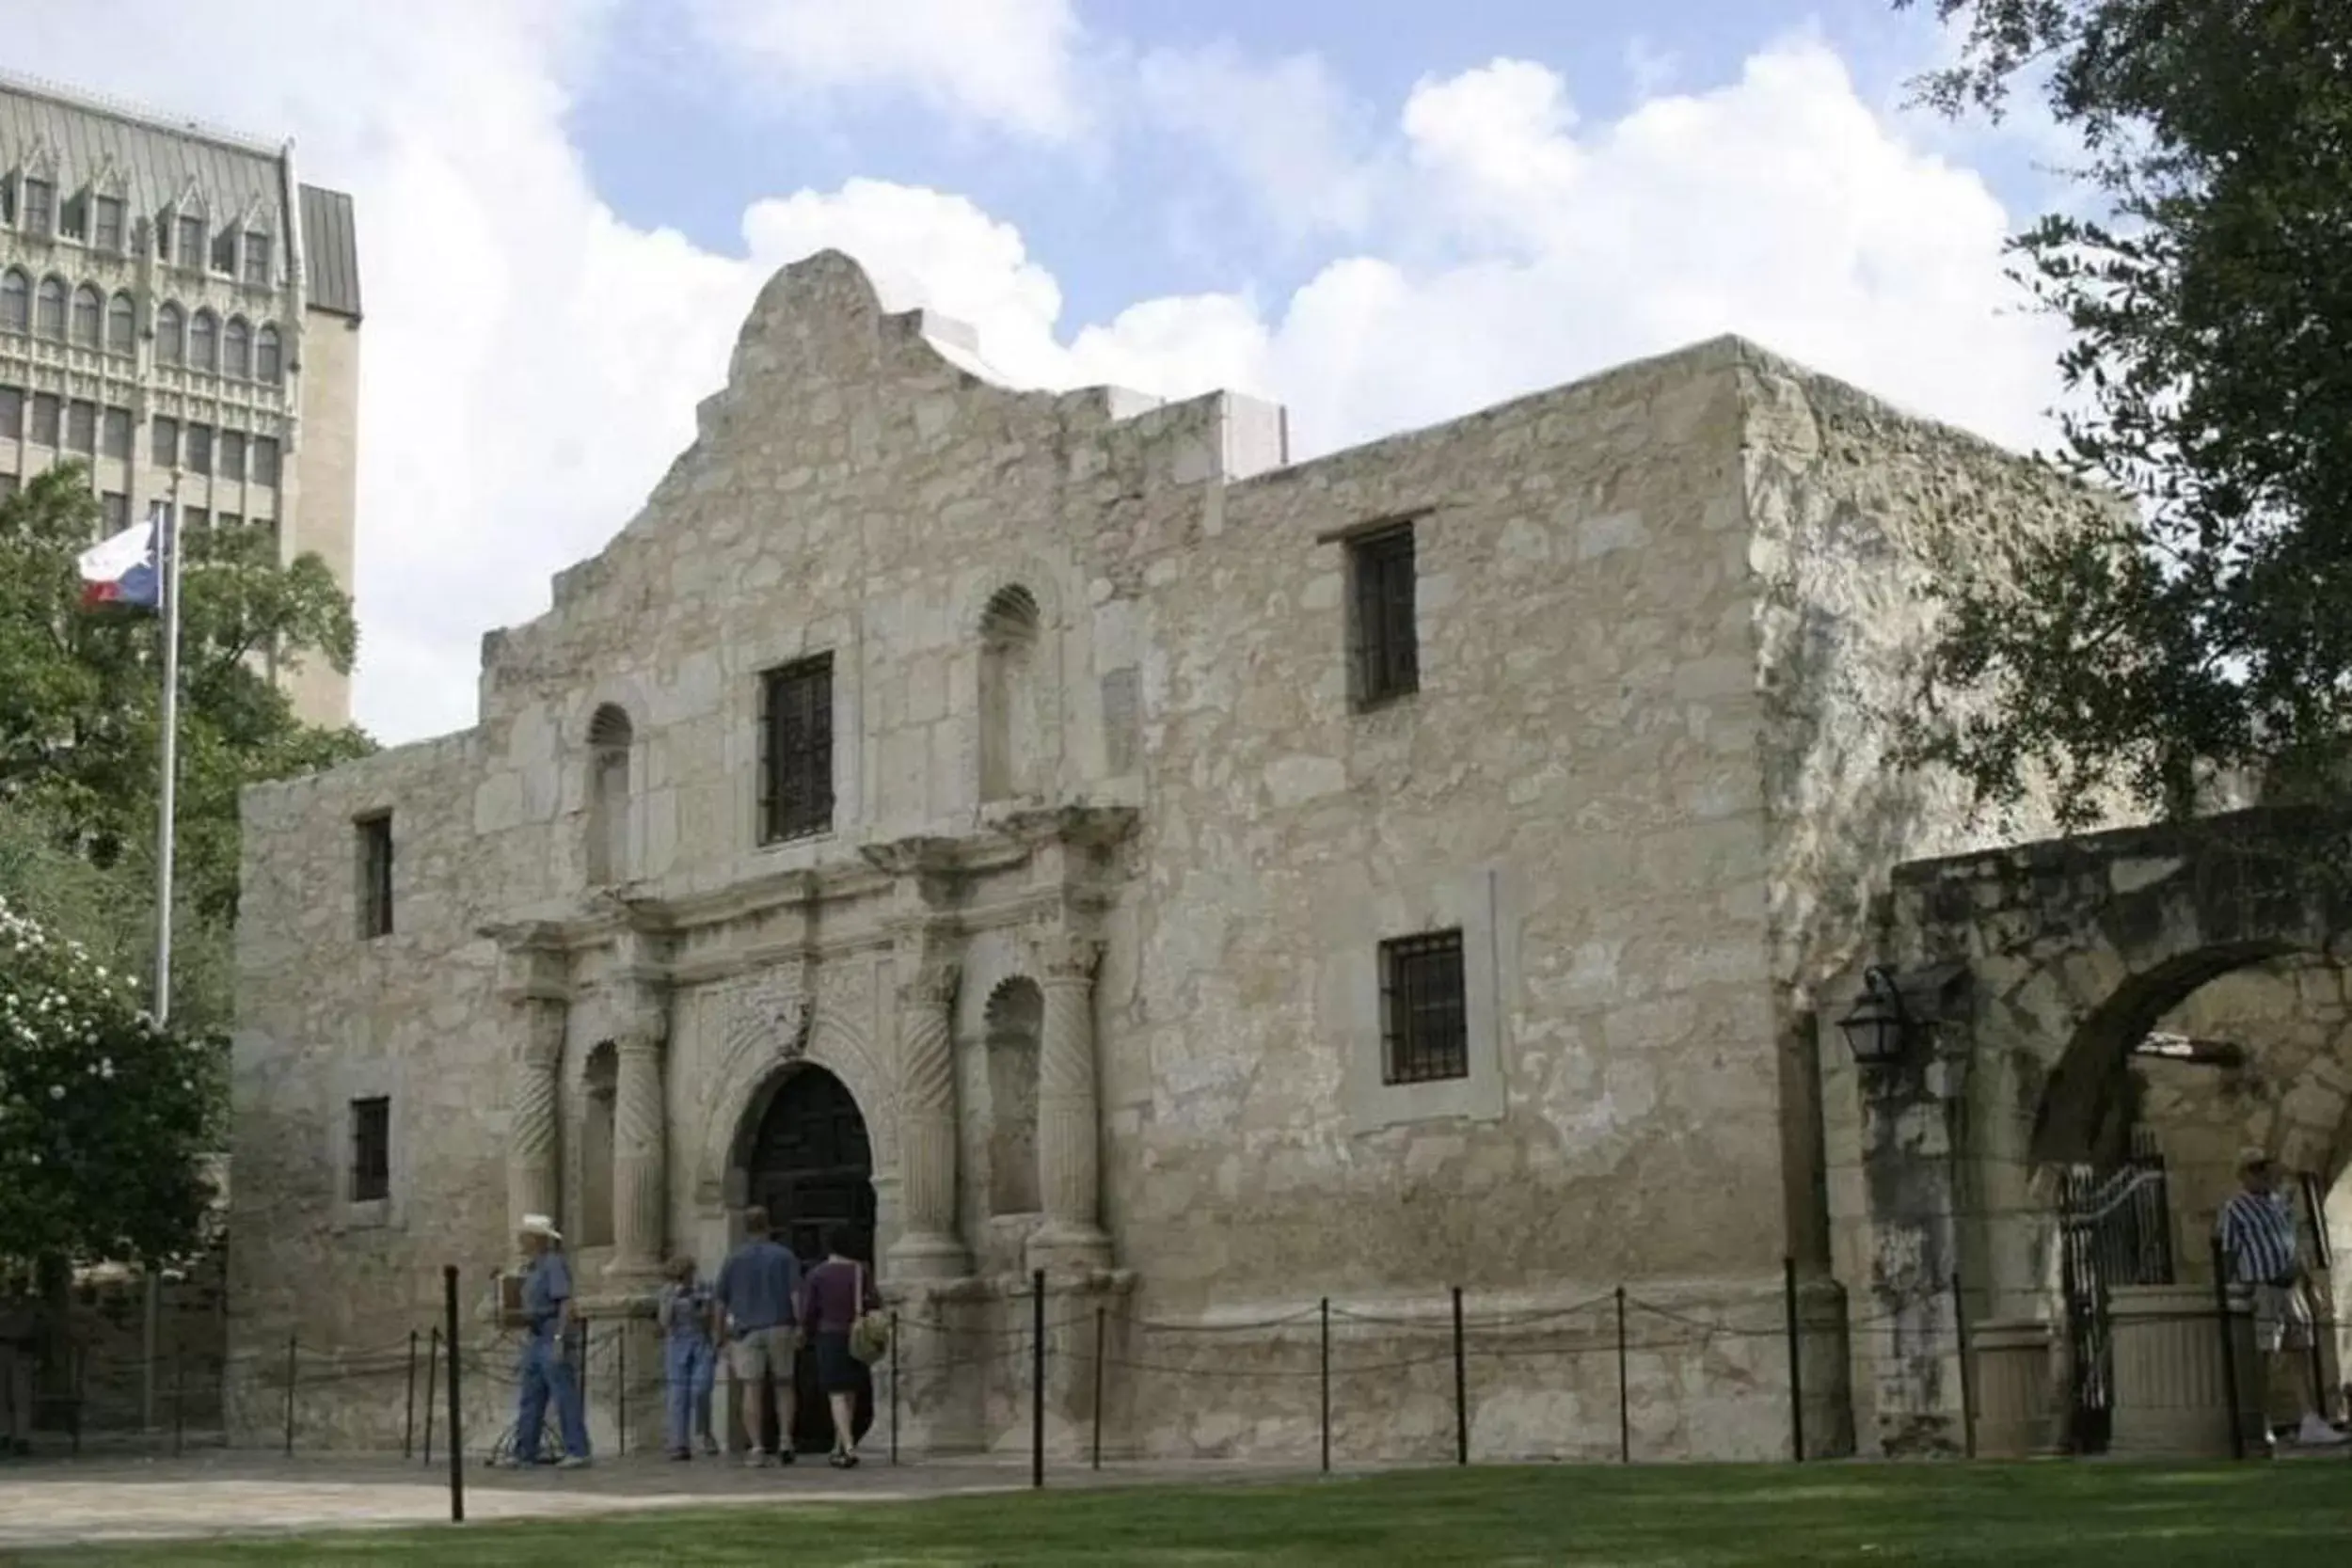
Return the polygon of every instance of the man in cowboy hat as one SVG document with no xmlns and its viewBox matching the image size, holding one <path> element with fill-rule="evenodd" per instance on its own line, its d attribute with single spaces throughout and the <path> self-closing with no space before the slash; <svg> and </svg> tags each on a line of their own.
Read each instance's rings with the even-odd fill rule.
<svg viewBox="0 0 2352 1568">
<path fill-rule="evenodd" d="M 580 1389 L 569 1357 L 573 1288 L 559 1232 L 547 1215 L 526 1214 L 518 1226 L 519 1241 L 528 1263 L 520 1298 L 529 1323 L 518 1367 L 519 1397 L 513 1461 L 519 1467 L 539 1463 L 539 1444 L 547 1405 L 552 1396 L 564 1451 L 560 1466 L 574 1469 L 589 1464 L 589 1444 Z"/>
<path fill-rule="evenodd" d="M 2278 1360 L 2284 1354 L 2307 1364 L 2313 1321 L 2305 1297 L 2306 1273 L 2302 1264 L 2296 1218 L 2284 1195 L 2277 1189 L 2277 1165 L 2262 1148 L 2242 1149 L 2238 1164 L 2241 1190 L 2227 1199 L 2217 1220 L 2217 1233 L 2234 1282 L 2250 1288 L 2253 1299 L 2256 1345 L 2261 1354 L 2265 1391 L 2271 1387 Z M 2305 1446 L 2334 1446 L 2347 1440 L 2324 1417 L 2317 1376 L 2307 1367 L 2306 1408 L 2295 1440 Z M 2264 1437 L 2275 1443 L 2265 1419 Z"/>
</svg>

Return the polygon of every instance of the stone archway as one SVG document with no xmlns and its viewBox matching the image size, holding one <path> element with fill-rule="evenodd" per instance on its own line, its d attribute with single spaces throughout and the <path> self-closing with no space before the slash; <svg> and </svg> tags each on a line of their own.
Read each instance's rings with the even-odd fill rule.
<svg viewBox="0 0 2352 1568">
<path fill-rule="evenodd" d="M 2057 1274 L 2055 1174 L 2096 1155 L 2129 1091 L 2132 1052 L 2168 1013 L 2217 978 L 2296 954 L 2340 958 L 2352 929 L 2352 876 L 2312 868 L 2352 864 L 2352 817 L 2269 807 L 2208 818 L 2032 843 L 1902 866 L 1896 872 L 1873 958 L 1903 976 L 1954 975 L 1926 1037 L 1901 1062 L 1857 1070 L 1849 1058 L 1823 1075 L 1856 1114 L 1861 1251 L 1848 1254 L 1849 1283 L 1891 1327 L 1857 1385 L 1874 1389 L 1877 1410 L 1857 1412 L 1889 1450 L 1955 1447 L 1960 1373 L 1950 1281 L 1967 1282 L 1970 1318 L 2049 1317 Z M 1822 1043 L 1842 1057 L 1842 1039 Z"/>
<path fill-rule="evenodd" d="M 854 1253 L 871 1267 L 876 1208 L 872 1142 L 857 1101 L 841 1079 L 823 1067 L 803 1061 L 781 1068 L 751 1097 L 732 1145 L 729 1165 L 741 1173 L 747 1203 L 767 1209 L 775 1233 L 808 1268 L 825 1257 L 825 1238 L 838 1227 L 854 1234 Z M 804 1346 L 796 1362 L 795 1449 L 822 1452 L 832 1446 L 829 1411 L 815 1380 L 814 1354 Z M 870 1377 L 859 1390 L 855 1426 L 861 1438 L 873 1421 L 873 1392 Z M 772 1448 L 777 1436 L 771 1429 L 762 1439 Z"/>
</svg>

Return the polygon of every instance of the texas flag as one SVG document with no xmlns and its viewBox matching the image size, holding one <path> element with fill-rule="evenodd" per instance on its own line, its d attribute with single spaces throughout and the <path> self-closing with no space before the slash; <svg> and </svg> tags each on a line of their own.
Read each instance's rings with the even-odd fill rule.
<svg viewBox="0 0 2352 1568">
<path fill-rule="evenodd" d="M 110 604 L 144 609 L 161 608 L 161 582 L 156 554 L 161 530 L 160 507 L 150 520 L 105 539 L 78 557 L 78 568 L 84 583 L 84 603 L 87 608 Z"/>
</svg>

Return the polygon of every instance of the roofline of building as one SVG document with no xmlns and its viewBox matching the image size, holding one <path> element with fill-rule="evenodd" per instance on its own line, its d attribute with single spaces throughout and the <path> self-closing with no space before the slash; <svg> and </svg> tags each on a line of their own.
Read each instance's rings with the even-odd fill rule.
<svg viewBox="0 0 2352 1568">
<path fill-rule="evenodd" d="M 184 118 L 177 119 L 141 104 L 84 90 L 45 78 L 0 69 L 0 88 L 51 101 L 67 107 L 125 120 L 171 135 L 209 142 L 225 150 L 275 159 L 281 158 L 289 143 L 274 143 Z"/>
</svg>

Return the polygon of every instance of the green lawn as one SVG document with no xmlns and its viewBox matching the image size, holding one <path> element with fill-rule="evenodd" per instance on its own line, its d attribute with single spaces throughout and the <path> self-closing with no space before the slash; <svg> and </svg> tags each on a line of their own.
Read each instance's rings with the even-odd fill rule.
<svg viewBox="0 0 2352 1568">
<path fill-rule="evenodd" d="M 1489 1467 L 1287 1485 L 1055 1492 L 848 1507 L 728 1508 L 569 1524 L 483 1525 L 442 1529 L 35 1554 L 32 1564 L 168 1563 L 178 1568 L 255 1564 L 495 1564 L 501 1568 L 673 1563 L 820 1564 L 825 1568 L 922 1568 L 1005 1563 L 1233 1564 L 1611 1564 L 1640 1568 L 1765 1564 L 2197 1565 L 2318 1564 L 2352 1560 L 2352 1460 L 2168 1470 L 2101 1465 L 1758 1467 Z"/>
</svg>

